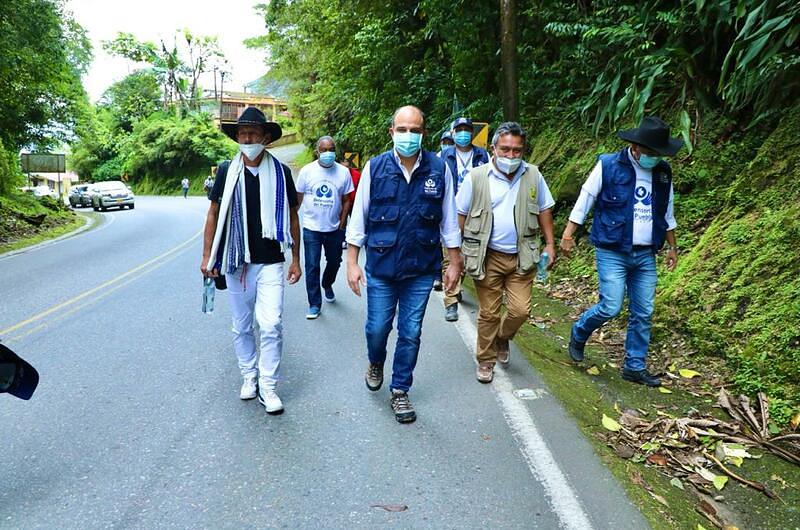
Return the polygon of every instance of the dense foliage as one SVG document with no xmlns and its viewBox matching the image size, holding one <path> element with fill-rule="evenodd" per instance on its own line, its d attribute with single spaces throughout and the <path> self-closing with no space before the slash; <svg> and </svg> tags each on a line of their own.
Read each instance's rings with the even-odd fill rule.
<svg viewBox="0 0 800 530">
<path fill-rule="evenodd" d="M 800 97 L 800 3 L 774 0 L 610 1 L 518 0 L 517 6 L 521 120 L 526 124 L 580 117 L 598 133 L 620 121 L 636 121 L 649 108 L 681 115 L 681 130 L 688 140 L 700 113 L 717 109 L 751 124 L 777 114 L 784 104 Z M 300 117 L 302 129 L 310 139 L 322 133 L 335 133 L 342 143 L 372 154 L 387 145 L 385 127 L 392 110 L 403 103 L 415 103 L 428 113 L 430 132 L 440 132 L 454 111 L 453 98 L 466 105 L 465 113 L 490 122 L 499 121 L 500 95 L 498 48 L 498 4 L 490 2 L 423 0 L 393 0 L 379 4 L 362 0 L 275 0 L 262 7 L 268 34 L 248 42 L 252 47 L 264 47 L 275 70 L 290 80 L 289 92 L 293 111 Z"/>
<path fill-rule="evenodd" d="M 16 164 L 10 164 L 22 147 L 45 147 L 69 137 L 80 124 L 88 108 L 87 99 L 79 78 L 91 61 L 91 48 L 84 31 L 64 9 L 61 2 L 50 0 L 4 0 L 0 6 L 0 121 L 0 194 L 5 194 L 18 182 Z"/>
<path fill-rule="evenodd" d="M 796 131 L 800 124 L 800 2 L 773 0 L 647 0 L 642 2 L 599 0 L 516 0 L 520 121 L 532 131 L 531 159 L 541 166 L 557 200 L 556 212 L 561 224 L 597 154 L 620 148 L 612 131 L 637 122 L 645 112 L 664 116 L 688 144 L 674 161 L 679 244 L 683 255 L 677 272 L 660 275 L 655 339 L 667 342 L 672 332 L 685 333 L 697 355 L 724 360 L 732 382 L 746 392 L 767 391 L 774 403 L 774 418 L 783 423 L 798 406 L 800 391 L 800 267 L 794 250 L 800 243 L 800 145 Z M 392 0 L 379 4 L 362 0 L 274 0 L 262 8 L 268 33 L 248 44 L 264 48 L 274 71 L 289 80 L 290 107 L 307 141 L 331 133 L 343 148 L 372 155 L 390 146 L 386 130 L 393 109 L 413 102 L 427 112 L 431 148 L 438 134 L 458 112 L 495 124 L 501 120 L 500 3 L 456 0 Z M 576 259 L 561 262 L 558 273 L 593 279 L 592 251 L 584 244 Z"/>
</svg>

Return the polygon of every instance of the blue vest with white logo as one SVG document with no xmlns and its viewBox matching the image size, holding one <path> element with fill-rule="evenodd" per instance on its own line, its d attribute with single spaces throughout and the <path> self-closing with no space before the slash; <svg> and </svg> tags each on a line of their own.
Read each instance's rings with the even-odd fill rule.
<svg viewBox="0 0 800 530">
<path fill-rule="evenodd" d="M 597 247 L 629 253 L 632 249 L 634 204 L 635 198 L 636 174 L 628 155 L 628 147 L 619 152 L 599 156 L 602 166 L 602 188 L 595 205 L 595 212 L 590 234 L 590 241 Z M 652 243 L 654 250 L 658 250 L 664 245 L 667 229 L 666 217 L 672 178 L 672 171 L 668 163 L 663 160 L 652 169 Z"/>
<path fill-rule="evenodd" d="M 458 191 L 459 184 L 463 179 L 458 176 L 458 166 L 456 158 L 456 146 L 448 146 L 442 150 L 441 157 L 449 167 L 454 183 L 454 194 Z M 486 150 L 477 146 L 472 146 L 473 153 L 472 160 L 472 168 L 477 167 L 485 164 L 489 162 L 489 156 Z"/>
<path fill-rule="evenodd" d="M 371 275 L 388 280 L 401 280 L 422 275 L 438 273 L 441 269 L 440 223 L 443 217 L 443 208 L 445 177 L 445 164 L 433 153 L 422 150 L 420 164 L 412 173 L 410 183 L 406 181 L 392 151 L 388 151 L 370 160 L 370 194 L 366 230 L 367 234 L 366 267 Z"/>
</svg>

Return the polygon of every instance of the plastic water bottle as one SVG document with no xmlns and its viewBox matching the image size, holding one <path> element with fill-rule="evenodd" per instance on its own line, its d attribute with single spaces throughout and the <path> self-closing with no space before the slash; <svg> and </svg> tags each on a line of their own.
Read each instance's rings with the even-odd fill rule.
<svg viewBox="0 0 800 530">
<path fill-rule="evenodd" d="M 538 270 L 536 278 L 537 282 L 541 283 L 545 283 L 548 277 L 548 272 L 547 268 L 549 261 L 549 255 L 546 251 L 541 253 L 540 258 L 538 265 Z"/>
<path fill-rule="evenodd" d="M 209 314 L 213 313 L 214 308 L 215 288 L 215 284 L 213 278 L 205 278 L 203 282 L 204 287 L 203 292 L 202 309 L 201 309 L 203 313 Z"/>
</svg>

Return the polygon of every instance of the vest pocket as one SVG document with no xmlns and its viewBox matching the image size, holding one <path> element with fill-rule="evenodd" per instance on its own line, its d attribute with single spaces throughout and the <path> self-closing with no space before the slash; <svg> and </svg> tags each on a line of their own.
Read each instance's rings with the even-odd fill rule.
<svg viewBox="0 0 800 530">
<path fill-rule="evenodd" d="M 539 205 L 529 200 L 527 204 L 528 226 L 528 233 L 532 234 L 538 231 L 539 225 L 539 218 L 538 218 L 540 211 L 538 206 Z"/>
<path fill-rule="evenodd" d="M 397 194 L 398 186 L 398 182 L 394 179 L 381 178 L 379 179 L 373 179 L 370 184 L 371 188 L 371 195 L 370 200 L 383 201 L 394 198 Z"/>
<path fill-rule="evenodd" d="M 465 221 L 465 231 L 467 231 L 474 234 L 478 234 L 480 231 L 482 222 L 482 218 L 483 208 L 477 208 L 469 212 L 467 219 Z"/>
<path fill-rule="evenodd" d="M 476 274 L 481 265 L 479 261 L 481 243 L 478 239 L 467 237 L 463 237 L 462 240 L 461 251 L 464 257 L 465 271 L 469 274 Z"/>
<path fill-rule="evenodd" d="M 399 214 L 399 205 L 386 205 L 369 209 L 369 219 L 370 223 L 391 223 L 397 221 Z"/>
<path fill-rule="evenodd" d="M 612 215 L 607 212 L 599 216 L 599 218 L 595 221 L 600 223 L 600 229 L 597 233 L 597 239 L 596 243 L 603 245 L 610 245 L 621 244 L 623 241 L 626 222 L 624 217 Z"/>
<path fill-rule="evenodd" d="M 424 224 L 432 226 L 438 226 L 442 218 L 441 209 L 442 211 L 441 204 L 436 204 L 434 205 L 423 205 L 419 211 L 419 214 Z"/>
</svg>

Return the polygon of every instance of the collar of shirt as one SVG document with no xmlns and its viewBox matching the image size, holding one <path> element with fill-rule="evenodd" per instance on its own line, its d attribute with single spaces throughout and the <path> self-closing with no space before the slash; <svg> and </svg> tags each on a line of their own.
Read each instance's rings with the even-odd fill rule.
<svg viewBox="0 0 800 530">
<path fill-rule="evenodd" d="M 422 150 L 419 151 L 415 160 L 415 162 L 410 172 L 406 170 L 405 166 L 402 163 L 401 159 L 399 155 L 395 149 L 393 149 L 392 152 L 394 156 L 395 160 L 402 171 L 404 176 L 406 180 L 410 183 L 411 177 L 413 173 L 419 166 L 421 162 L 421 156 Z"/>
</svg>

